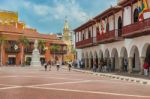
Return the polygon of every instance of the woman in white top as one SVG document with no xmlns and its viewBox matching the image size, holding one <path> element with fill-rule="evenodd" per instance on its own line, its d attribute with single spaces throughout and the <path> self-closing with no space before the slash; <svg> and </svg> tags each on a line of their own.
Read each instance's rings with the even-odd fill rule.
<svg viewBox="0 0 150 99">
<path fill-rule="evenodd" d="M 60 64 L 58 60 L 56 63 L 57 68 L 57 72 L 59 70 L 60 66 Z"/>
</svg>

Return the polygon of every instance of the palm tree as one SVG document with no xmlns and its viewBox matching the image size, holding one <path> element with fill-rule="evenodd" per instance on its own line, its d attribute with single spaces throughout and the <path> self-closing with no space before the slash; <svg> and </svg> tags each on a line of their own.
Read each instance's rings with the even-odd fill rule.
<svg viewBox="0 0 150 99">
<path fill-rule="evenodd" d="M 60 46 L 58 45 L 53 45 L 50 47 L 51 51 L 55 52 L 54 53 L 54 59 L 55 57 L 56 50 L 57 52 L 60 48 Z"/>
<path fill-rule="evenodd" d="M 39 45 L 40 53 L 44 50 L 46 41 L 44 40 L 38 40 Z"/>
<path fill-rule="evenodd" d="M 21 43 L 21 53 L 22 51 L 21 58 L 21 64 L 22 66 L 24 62 L 23 61 L 24 49 L 24 47 L 29 46 L 29 40 L 26 38 L 28 37 L 22 36 L 19 38 L 19 43 Z"/>
<path fill-rule="evenodd" d="M 0 43 L 1 51 L 0 49 L 1 53 L 0 51 L 1 55 L 0 56 L 1 60 L 0 61 L 1 61 L 0 65 L 2 66 L 3 64 L 2 63 L 3 59 L 2 61 L 3 57 L 2 59 L 3 54 L 2 56 L 3 48 L 3 46 L 6 40 L 6 37 L 4 36 L 0 36 Z"/>
</svg>

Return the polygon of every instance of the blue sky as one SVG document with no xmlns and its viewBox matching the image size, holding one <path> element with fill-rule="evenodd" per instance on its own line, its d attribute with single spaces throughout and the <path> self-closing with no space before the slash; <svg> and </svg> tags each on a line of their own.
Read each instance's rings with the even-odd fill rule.
<svg viewBox="0 0 150 99">
<path fill-rule="evenodd" d="M 35 28 L 40 32 L 43 33 L 57 33 L 62 32 L 63 28 L 64 21 L 66 15 L 69 22 L 69 26 L 71 30 L 77 27 L 88 20 L 89 19 L 103 11 L 108 8 L 112 5 L 115 5 L 117 0 L 0 0 L 0 10 L 6 10 L 18 12 L 19 16 L 19 20 L 25 22 L 28 27 Z"/>
</svg>

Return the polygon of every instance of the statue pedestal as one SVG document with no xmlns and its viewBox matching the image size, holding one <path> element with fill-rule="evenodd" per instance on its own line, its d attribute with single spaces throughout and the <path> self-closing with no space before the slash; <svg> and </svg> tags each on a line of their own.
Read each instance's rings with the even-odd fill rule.
<svg viewBox="0 0 150 99">
<path fill-rule="evenodd" d="M 31 66 L 37 67 L 41 66 L 40 58 L 40 54 L 38 49 L 36 49 L 38 48 L 34 49 L 32 53 L 32 57 Z"/>
</svg>

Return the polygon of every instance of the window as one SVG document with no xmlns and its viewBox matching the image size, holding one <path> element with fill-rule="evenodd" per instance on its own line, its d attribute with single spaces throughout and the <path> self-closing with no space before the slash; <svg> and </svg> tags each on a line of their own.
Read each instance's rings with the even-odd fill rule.
<svg viewBox="0 0 150 99">
<path fill-rule="evenodd" d="M 118 21 L 118 36 L 121 36 L 122 34 L 122 20 L 121 16 L 119 16 Z"/>
<path fill-rule="evenodd" d="M 137 7 L 134 11 L 134 16 L 133 14 L 134 19 L 134 23 L 137 22 L 138 22 L 138 17 L 139 15 Z"/>
</svg>

